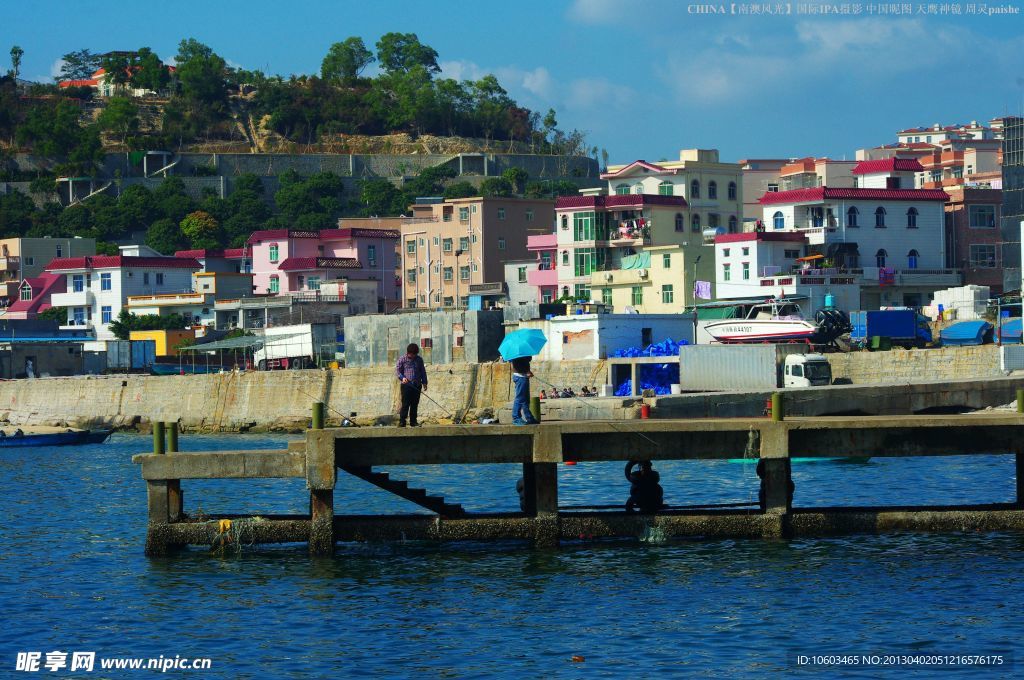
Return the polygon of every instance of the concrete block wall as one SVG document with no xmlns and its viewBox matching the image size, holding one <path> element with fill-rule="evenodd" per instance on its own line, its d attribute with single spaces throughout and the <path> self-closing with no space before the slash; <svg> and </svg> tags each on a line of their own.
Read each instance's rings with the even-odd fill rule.
<svg viewBox="0 0 1024 680">
<path fill-rule="evenodd" d="M 833 378 L 846 378 L 855 384 L 926 381 L 931 380 L 954 380 L 1001 376 L 998 348 L 995 344 L 970 347 L 949 347 L 933 349 L 894 349 L 888 352 L 870 352 L 864 351 L 828 354 L 828 358 L 832 366 Z"/>
</svg>

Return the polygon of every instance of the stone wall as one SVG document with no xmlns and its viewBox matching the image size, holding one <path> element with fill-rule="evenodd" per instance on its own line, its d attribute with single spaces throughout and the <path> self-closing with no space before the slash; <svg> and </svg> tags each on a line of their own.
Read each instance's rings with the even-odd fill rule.
<svg viewBox="0 0 1024 680">
<path fill-rule="evenodd" d="M 832 366 L 833 377 L 846 379 L 855 384 L 926 381 L 933 380 L 956 380 L 1001 376 L 998 347 L 993 344 L 970 347 L 947 347 L 935 349 L 896 349 L 886 352 L 870 352 L 864 351 L 828 354 L 828 358 Z"/>
</svg>

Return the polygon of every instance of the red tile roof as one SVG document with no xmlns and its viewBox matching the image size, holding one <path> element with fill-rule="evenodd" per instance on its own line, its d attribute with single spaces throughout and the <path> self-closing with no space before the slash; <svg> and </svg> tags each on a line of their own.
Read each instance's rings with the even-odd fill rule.
<svg viewBox="0 0 1024 680">
<path fill-rule="evenodd" d="M 628 172 L 636 167 L 643 167 L 655 172 L 665 173 L 674 171 L 664 167 L 655 164 L 649 163 L 642 159 L 633 162 L 627 165 L 615 172 L 611 172 L 601 173 L 600 177 L 603 179 L 610 179 L 618 177 Z"/>
<path fill-rule="evenodd" d="M 650 205 L 664 205 L 681 207 L 686 207 L 687 203 L 684 197 L 653 194 L 622 194 L 624 195 L 576 196 L 565 196 L 556 198 L 555 211 L 579 208 L 608 208 Z"/>
<path fill-rule="evenodd" d="M 945 202 L 949 198 L 945 191 L 939 190 L 917 189 L 889 189 L 816 187 L 777 192 L 768 192 L 758 200 L 763 205 L 804 203 L 821 201 L 827 199 L 856 200 L 939 201 Z"/>
<path fill-rule="evenodd" d="M 25 300 L 18 299 L 7 308 L 7 312 L 17 312 L 38 313 L 44 311 L 50 307 L 50 296 L 55 293 L 66 292 L 66 277 L 44 271 L 39 277 L 26 278 L 22 283 L 28 283 L 32 290 L 32 299 Z"/>
<path fill-rule="evenodd" d="M 356 258 L 333 258 L 311 257 L 289 257 L 280 263 L 278 269 L 282 271 L 300 271 L 326 269 L 362 269 L 361 263 Z"/>
<path fill-rule="evenodd" d="M 243 258 L 247 256 L 246 248 L 232 248 L 230 249 L 225 249 L 223 252 L 223 256 L 227 259 L 239 259 Z"/>
<path fill-rule="evenodd" d="M 64 258 L 56 258 L 48 264 L 44 271 L 117 268 L 136 268 L 140 267 L 201 269 L 201 265 L 196 259 L 177 257 L 151 257 L 108 255 Z"/>
<path fill-rule="evenodd" d="M 900 171 L 905 171 L 920 172 L 924 169 L 916 158 L 911 158 L 891 157 L 891 158 L 863 161 L 859 162 L 852 170 L 852 174 L 865 174 Z"/>
<path fill-rule="evenodd" d="M 320 230 L 320 236 L 321 240 L 332 240 L 337 239 L 360 238 L 388 239 L 397 240 L 400 238 L 400 231 L 391 229 L 351 228 L 333 228 Z"/>
</svg>

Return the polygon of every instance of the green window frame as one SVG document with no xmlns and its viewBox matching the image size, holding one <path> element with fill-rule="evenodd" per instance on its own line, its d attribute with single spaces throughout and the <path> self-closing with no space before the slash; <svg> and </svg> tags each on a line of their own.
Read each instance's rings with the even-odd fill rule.
<svg viewBox="0 0 1024 680">
<path fill-rule="evenodd" d="M 591 290 L 587 284 L 575 284 L 575 300 L 580 300 L 591 301 Z"/>
<path fill-rule="evenodd" d="M 452 252 L 453 248 L 453 238 L 447 238 L 442 240 L 442 248 L 443 252 Z"/>
<path fill-rule="evenodd" d="M 575 250 L 575 276 L 590 276 L 594 270 L 595 258 L 595 249 L 591 248 L 584 248 Z"/>
<path fill-rule="evenodd" d="M 672 284 L 663 284 L 662 287 L 662 302 L 665 304 L 669 304 L 674 303 L 674 288 Z"/>
<path fill-rule="evenodd" d="M 663 264 L 663 268 L 667 269 L 671 269 L 671 254 L 665 253 L 667 254 L 663 254 L 662 262 Z"/>
<path fill-rule="evenodd" d="M 633 286 L 631 290 L 632 305 L 643 305 L 643 286 Z"/>
<path fill-rule="evenodd" d="M 278 293 L 280 289 L 279 277 L 275 276 L 271 276 L 269 283 L 269 293 Z"/>
<path fill-rule="evenodd" d="M 665 181 L 659 184 L 658 191 L 659 195 L 665 195 L 670 196 L 674 195 L 674 183 Z"/>
<path fill-rule="evenodd" d="M 601 291 L 601 300 L 603 304 L 608 306 L 612 306 L 612 290 L 609 288 L 603 288 Z"/>
<path fill-rule="evenodd" d="M 595 213 L 592 211 L 578 212 L 573 214 L 573 232 L 575 241 L 588 241 L 595 240 Z"/>
<path fill-rule="evenodd" d="M 278 262 L 279 258 L 279 246 L 275 244 L 269 245 L 269 260 L 272 264 Z"/>
</svg>

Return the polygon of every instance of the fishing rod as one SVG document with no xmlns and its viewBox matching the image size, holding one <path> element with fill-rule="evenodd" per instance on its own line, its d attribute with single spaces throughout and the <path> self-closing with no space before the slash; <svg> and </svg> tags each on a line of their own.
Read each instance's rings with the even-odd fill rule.
<svg viewBox="0 0 1024 680">
<path fill-rule="evenodd" d="M 448 417 L 452 419 L 453 424 L 459 425 L 464 424 L 460 418 L 452 414 L 444 407 L 430 396 L 420 387 L 411 381 L 408 383 L 399 383 L 402 384 L 408 384 L 418 391 L 421 396 L 424 396 L 445 413 Z"/>
<path fill-rule="evenodd" d="M 325 407 L 338 415 L 342 418 L 342 426 L 347 427 L 359 427 L 350 418 L 354 416 L 354 412 L 347 416 L 331 406 L 325 401 L 323 402 Z M 316 401 L 320 401 L 320 399 L 298 388 L 296 388 L 300 393 Z"/>
</svg>

